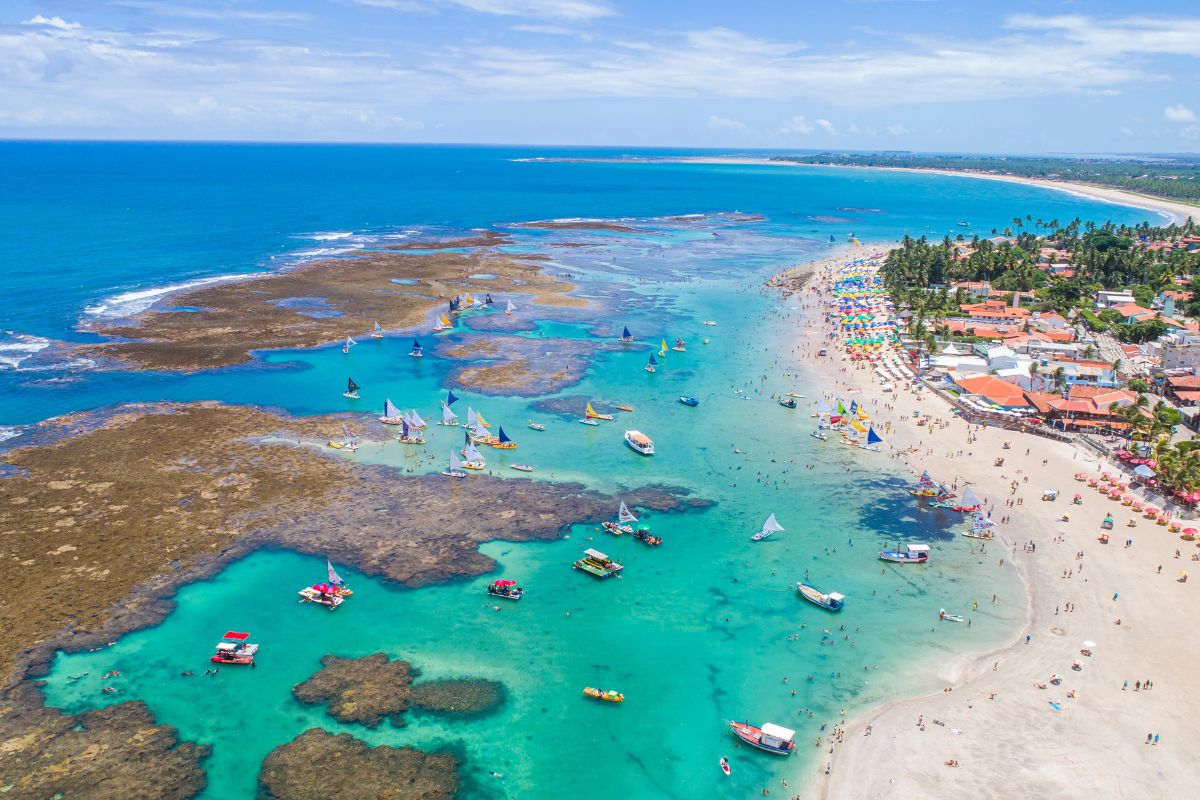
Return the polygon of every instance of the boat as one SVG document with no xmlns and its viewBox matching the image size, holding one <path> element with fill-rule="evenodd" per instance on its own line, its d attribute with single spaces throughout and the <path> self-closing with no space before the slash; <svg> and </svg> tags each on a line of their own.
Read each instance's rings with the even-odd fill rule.
<svg viewBox="0 0 1200 800">
<path fill-rule="evenodd" d="M 372 338 L 383 338 L 383 330 L 377 321 L 375 321 L 372 333 L 370 334 Z"/>
<path fill-rule="evenodd" d="M 625 327 L 624 325 L 622 334 L 619 341 L 623 343 L 632 343 L 634 340 L 634 338 L 626 325 Z"/>
<path fill-rule="evenodd" d="M 246 642 L 251 634 L 244 632 L 228 631 L 217 645 L 215 654 L 209 658 L 211 662 L 226 665 L 245 665 L 252 664 L 259 645 Z"/>
<path fill-rule="evenodd" d="M 875 452 L 879 452 L 880 448 L 877 446 L 883 442 L 883 440 L 874 430 L 873 426 L 870 426 L 865 444 L 861 445 L 862 449 Z"/>
<path fill-rule="evenodd" d="M 620 404 L 615 406 L 616 409 L 621 411 L 628 412 L 633 412 L 635 409 L 631 406 L 626 404 Z"/>
<path fill-rule="evenodd" d="M 716 326 L 718 323 L 714 321 L 710 320 L 706 320 L 702 323 L 707 326 Z"/>
<path fill-rule="evenodd" d="M 484 419 L 480 413 L 476 412 L 474 422 L 471 424 L 480 425 L 486 428 L 491 428 L 490 424 Z"/>
<path fill-rule="evenodd" d="M 761 530 L 752 536 L 752 541 L 761 541 L 769 537 L 774 533 L 783 531 L 784 529 L 778 522 L 774 514 L 772 512 L 764 522 Z"/>
<path fill-rule="evenodd" d="M 499 434 L 495 442 L 487 442 L 490 446 L 496 449 L 515 449 L 518 445 L 508 437 L 505 433 L 501 425 L 499 429 Z"/>
<path fill-rule="evenodd" d="M 895 563 L 927 563 L 929 556 L 930 546 L 925 544 L 908 544 L 905 550 L 883 551 L 879 553 L 879 558 L 882 560 Z"/>
<path fill-rule="evenodd" d="M 415 445 L 425 444 L 425 439 L 418 429 L 411 426 L 407 420 L 402 420 L 401 425 L 401 432 L 397 438 L 401 443 Z"/>
<path fill-rule="evenodd" d="M 790 409 L 794 409 L 798 406 L 795 398 L 790 398 L 778 401 L 780 406 Z"/>
<path fill-rule="evenodd" d="M 573 568 L 582 570 L 598 578 L 605 579 L 616 575 L 623 569 L 623 565 L 614 561 L 604 554 L 593 549 L 588 549 L 583 552 L 585 557 L 573 563 Z"/>
<path fill-rule="evenodd" d="M 510 301 L 506 301 L 506 305 L 504 313 L 511 316 L 514 311 L 517 310 L 515 305 Z"/>
<path fill-rule="evenodd" d="M 486 468 L 486 463 L 481 454 L 478 450 L 473 442 L 468 443 L 462 454 L 466 460 L 461 464 L 462 468 L 474 470 L 482 470 Z"/>
<path fill-rule="evenodd" d="M 795 731 L 770 723 L 763 723 L 761 727 L 730 721 L 729 725 L 732 732 L 742 741 L 756 748 L 781 755 L 789 755 L 793 752 Z"/>
<path fill-rule="evenodd" d="M 442 475 L 455 478 L 467 478 L 467 473 L 462 470 L 463 465 L 458 456 L 452 449 L 451 449 L 448 469 L 442 471 Z"/>
<path fill-rule="evenodd" d="M 679 352 L 686 352 L 686 342 L 680 338 L 677 337 L 676 342 L 672 349 Z"/>
<path fill-rule="evenodd" d="M 658 355 L 662 357 L 666 356 L 668 351 L 668 347 L 664 337 L 661 341 L 660 349 Z"/>
<path fill-rule="evenodd" d="M 486 587 L 486 592 L 491 596 L 514 601 L 520 600 L 524 593 L 523 589 L 516 585 L 516 580 L 504 579 L 497 579 Z"/>
<path fill-rule="evenodd" d="M 473 429 L 465 429 L 465 437 L 467 442 L 473 442 L 477 445 L 481 445 L 495 446 L 500 444 L 500 439 L 490 434 L 480 423 L 477 418 L 476 424 Z"/>
<path fill-rule="evenodd" d="M 679 398 L 679 402 L 687 406 L 692 407 L 698 406 L 698 399 L 693 396 L 689 396 L 681 395 Z"/>
<path fill-rule="evenodd" d="M 948 613 L 944 608 L 939 611 L 939 620 L 953 622 L 963 622 L 964 618 L 959 615 Z"/>
<path fill-rule="evenodd" d="M 435 332 L 439 332 L 452 329 L 452 325 L 449 319 L 445 313 L 442 313 L 435 324 L 434 329 Z"/>
<path fill-rule="evenodd" d="M 592 406 L 590 402 L 588 402 L 585 411 L 585 418 L 588 419 L 605 420 L 610 421 L 614 419 L 613 415 L 597 413 Z"/>
<path fill-rule="evenodd" d="M 533 472 L 535 468 L 533 465 L 521 464 L 513 464 L 509 466 L 512 469 L 524 472 Z"/>
<path fill-rule="evenodd" d="M 628 446 L 643 455 L 653 455 L 655 452 L 655 447 L 651 439 L 647 436 L 639 431 L 633 430 L 629 430 L 624 432 L 624 440 Z"/>
<path fill-rule="evenodd" d="M 437 424 L 444 426 L 455 426 L 459 425 L 458 418 L 456 414 L 452 411 L 447 403 L 443 400 L 442 407 L 442 420 Z"/>
<path fill-rule="evenodd" d="M 796 587 L 800 596 L 814 604 L 831 611 L 840 611 L 844 606 L 845 597 L 838 593 L 824 593 L 812 586 L 798 581 Z"/>
<path fill-rule="evenodd" d="M 727 776 L 731 776 L 731 769 L 729 764 L 727 758 L 723 757 L 720 760 L 720 767 L 723 773 Z"/>
<path fill-rule="evenodd" d="M 970 225 L 971 224 L 967 221 L 961 220 L 956 223 L 959 227 L 969 227 Z"/>
<path fill-rule="evenodd" d="M 545 424 L 537 423 L 532 421 L 528 421 L 527 425 L 531 429 L 538 431 L 545 431 Z"/>
<path fill-rule="evenodd" d="M 336 588 L 326 583 L 319 583 L 299 590 L 300 602 L 309 602 L 322 605 L 331 611 L 336 609 L 345 599 L 336 592 Z"/>
<path fill-rule="evenodd" d="M 353 591 L 349 589 L 346 583 L 336 571 L 329 559 L 327 559 L 327 583 L 333 587 L 338 595 L 344 598 L 353 595 Z"/>
<path fill-rule="evenodd" d="M 823 431 L 818 429 L 810 432 L 810 436 L 819 440 L 823 441 L 827 441 L 827 434 Z"/>
<path fill-rule="evenodd" d="M 344 354 L 348 354 L 351 347 L 356 345 L 358 343 L 350 337 L 347 338 L 343 346 L 342 351 Z"/>
<path fill-rule="evenodd" d="M 650 546 L 660 546 L 663 542 L 662 538 L 652 535 L 648 526 L 642 525 L 633 531 L 632 535 L 634 539 L 642 542 Z"/>
<path fill-rule="evenodd" d="M 993 539 L 994 535 L 993 529 L 996 523 L 990 519 L 987 515 L 981 512 L 976 512 L 973 517 L 971 530 L 963 531 L 963 535 L 972 538 L 987 540 Z"/>
<path fill-rule="evenodd" d="M 354 382 L 352 378 L 348 378 L 347 391 L 343 393 L 343 396 L 349 399 L 359 399 L 359 391 L 360 387 Z"/>
<path fill-rule="evenodd" d="M 422 358 L 424 355 L 422 346 L 418 340 L 414 340 L 412 349 L 408 355 L 411 357 Z"/>
<path fill-rule="evenodd" d="M 651 373 L 655 373 L 658 363 L 653 353 L 651 353 L 648 362 L 645 367 L 645 371 Z"/>
<path fill-rule="evenodd" d="M 328 446 L 335 449 L 344 449 L 350 451 L 356 451 L 358 447 L 357 437 L 347 424 L 343 424 L 343 440 L 339 442 L 332 439 L 327 442 Z"/>
<path fill-rule="evenodd" d="M 384 424 L 395 425 L 400 425 L 404 420 L 404 416 L 400 410 L 395 405 L 391 403 L 390 399 L 385 399 L 384 412 L 379 421 Z"/>
<path fill-rule="evenodd" d="M 624 698 L 624 694 L 611 690 L 607 691 L 590 687 L 583 688 L 583 694 L 591 698 L 601 701 L 617 703 L 623 702 Z"/>
<path fill-rule="evenodd" d="M 602 524 L 603 528 L 614 535 L 629 534 L 634 533 L 633 528 L 631 523 L 638 522 L 637 517 L 631 512 L 623 501 L 620 504 L 616 521 L 604 521 Z"/>
<path fill-rule="evenodd" d="M 588 418 L 577 420 L 582 424 L 593 426 L 597 426 L 600 424 L 596 419 Z"/>
</svg>

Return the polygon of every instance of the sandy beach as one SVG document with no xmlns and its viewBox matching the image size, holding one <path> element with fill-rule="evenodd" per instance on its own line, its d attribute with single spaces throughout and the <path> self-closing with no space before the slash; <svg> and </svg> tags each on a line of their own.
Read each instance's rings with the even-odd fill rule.
<svg viewBox="0 0 1200 800">
<path fill-rule="evenodd" d="M 1192 584 L 1179 582 L 1181 570 L 1190 570 L 1196 547 L 1073 479 L 1076 472 L 1116 468 L 1072 445 L 1009 431 L 972 426 L 950 413 L 950 404 L 930 391 L 886 393 L 869 365 L 852 363 L 840 349 L 830 348 L 830 358 L 816 358 L 817 349 L 828 344 L 816 293 L 826 287 L 831 259 L 815 264 L 820 273 L 804 295 L 807 313 L 796 357 L 812 364 L 827 394 L 864 404 L 885 440 L 883 453 L 862 453 L 863 459 L 895 459 L 914 477 L 926 468 L 938 480 L 957 483 L 960 494 L 968 484 L 997 521 L 1009 517 L 979 556 L 1014 564 L 1028 590 L 1027 597 L 995 597 L 995 603 L 1028 605 L 1028 624 L 1000 649 L 951 658 L 933 667 L 946 688 L 930 696 L 902 699 L 849 720 L 820 743 L 825 751 L 806 786 L 808 798 L 991 797 L 1003 786 L 1008 796 L 1065 798 L 1190 797 L 1199 772 L 1190 754 L 1200 726 L 1192 711 L 1198 694 L 1190 679 L 1200 647 L 1186 632 L 1200 609 Z M 1110 511 L 1118 522 L 1109 544 L 1098 543 L 1101 519 Z M 877 254 L 887 246 L 866 245 L 841 253 L 840 260 Z M 908 625 L 941 625 L 935 607 L 925 619 L 897 620 L 898 632 Z M 935 423 L 918 429 L 911 414 L 918 409 Z M 1039 499 L 1048 487 L 1061 491 L 1055 503 Z M 964 539 L 944 546 L 980 548 L 982 542 Z M 1080 654 L 1088 640 L 1096 643 L 1091 657 Z M 964 650 L 970 651 L 968 626 L 963 626 Z M 1071 504 L 1076 492 L 1083 495 L 1083 506 Z M 952 610 L 970 618 L 971 607 Z M 1059 686 L 1048 680 L 1056 674 L 1064 678 Z"/>
</svg>

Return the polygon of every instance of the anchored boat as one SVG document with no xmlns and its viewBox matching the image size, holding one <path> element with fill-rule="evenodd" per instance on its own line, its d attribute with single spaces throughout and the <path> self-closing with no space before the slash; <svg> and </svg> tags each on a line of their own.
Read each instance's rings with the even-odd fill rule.
<svg viewBox="0 0 1200 800">
<path fill-rule="evenodd" d="M 582 570 L 598 578 L 605 579 L 616 575 L 623 569 L 623 565 L 614 561 L 604 554 L 593 549 L 588 549 L 583 552 L 585 557 L 573 563 L 573 568 Z"/>
<path fill-rule="evenodd" d="M 930 546 L 925 544 L 908 544 L 905 550 L 885 551 L 880 552 L 879 557 L 882 560 L 895 563 L 926 563 L 929 558 Z"/>
<path fill-rule="evenodd" d="M 378 321 L 375 320 L 372 333 L 370 334 L 372 338 L 383 338 L 383 330 Z"/>
<path fill-rule="evenodd" d="M 515 449 L 518 445 L 508 437 L 505 433 L 501 425 L 499 428 L 499 433 L 494 442 L 487 442 L 490 446 L 496 449 Z"/>
<path fill-rule="evenodd" d="M 794 748 L 795 731 L 772 723 L 764 723 L 761 727 L 730 721 L 729 726 L 734 735 L 744 742 L 756 748 L 780 755 L 790 755 Z"/>
<path fill-rule="evenodd" d="M 624 440 L 628 446 L 643 455 L 653 455 L 655 452 L 655 447 L 651 439 L 647 436 L 639 431 L 633 430 L 627 430 L 624 435 Z"/>
<path fill-rule="evenodd" d="M 796 399 L 790 397 L 785 400 L 779 400 L 779 405 L 789 409 L 795 409 L 797 405 Z"/>
<path fill-rule="evenodd" d="M 613 415 L 609 414 L 602 414 L 595 411 L 590 402 L 588 402 L 585 411 L 585 419 L 602 420 L 610 421 L 614 419 Z"/>
<path fill-rule="evenodd" d="M 467 478 L 467 473 L 462 471 L 463 465 L 457 454 L 451 449 L 449 461 L 449 466 L 447 470 L 443 470 L 441 474 L 448 477 L 459 478 Z"/>
<path fill-rule="evenodd" d="M 384 424 L 394 425 L 398 425 L 402 424 L 404 416 L 398 407 L 391 403 L 390 399 L 385 399 L 384 412 L 379 421 Z"/>
<path fill-rule="evenodd" d="M 520 464 L 513 464 L 509 466 L 512 469 L 524 472 L 533 472 L 535 468 L 534 465 Z"/>
<path fill-rule="evenodd" d="M 752 536 L 752 541 L 761 541 L 769 537 L 775 532 L 782 532 L 784 529 L 778 522 L 774 514 L 772 512 L 764 522 L 761 530 Z"/>
<path fill-rule="evenodd" d="M 251 634 L 243 632 L 228 631 L 217 645 L 215 654 L 209 658 L 211 662 L 226 665 L 245 665 L 252 664 L 259 645 L 246 642 Z"/>
<path fill-rule="evenodd" d="M 538 431 L 545 431 L 545 425 L 543 424 L 534 422 L 530 420 L 528 423 L 528 428 Z"/>
<path fill-rule="evenodd" d="M 624 694 L 611 690 L 607 691 L 590 687 L 583 688 L 583 694 L 595 700 L 608 702 L 619 703 L 623 702 L 624 698 Z"/>
<path fill-rule="evenodd" d="M 486 587 L 487 593 L 491 596 L 514 601 L 520 600 L 524 594 L 524 590 L 520 587 L 516 585 L 516 581 L 509 579 L 498 579 Z"/>
<path fill-rule="evenodd" d="M 685 405 L 690 407 L 694 407 L 698 406 L 698 400 L 695 396 L 690 396 L 680 395 L 679 398 L 679 402 Z"/>
<path fill-rule="evenodd" d="M 343 396 L 349 399 L 359 399 L 359 386 L 354 382 L 352 378 L 348 378 L 347 389 L 343 394 Z"/>
<path fill-rule="evenodd" d="M 605 521 L 601 524 L 605 530 L 615 535 L 628 534 L 632 534 L 634 530 L 631 523 L 638 522 L 637 518 L 627 507 L 623 500 L 620 505 L 616 521 Z"/>
<path fill-rule="evenodd" d="M 840 611 L 844 606 L 845 597 L 838 593 L 824 593 L 812 586 L 798 581 L 796 587 L 800 596 L 814 604 L 831 611 Z"/>
</svg>

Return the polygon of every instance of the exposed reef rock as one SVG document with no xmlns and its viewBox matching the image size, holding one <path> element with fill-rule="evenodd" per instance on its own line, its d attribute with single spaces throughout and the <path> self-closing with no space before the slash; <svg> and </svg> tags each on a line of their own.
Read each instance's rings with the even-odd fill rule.
<svg viewBox="0 0 1200 800">
<path fill-rule="evenodd" d="M 259 800 L 327 800 L 344 797 L 360 800 L 432 800 L 455 797 L 460 785 L 457 757 L 450 753 L 430 753 L 410 748 L 372 747 L 349 734 L 333 735 L 319 729 L 310 729 L 291 742 L 275 748 L 264 761 L 259 776 Z"/>
<path fill-rule="evenodd" d="M 610 345 L 572 339 L 549 339 L 514 336 L 473 334 L 457 338 L 452 344 L 440 345 L 436 353 L 440 358 L 470 362 L 453 369 L 447 380 L 483 394 L 533 397 L 560 390 L 578 383 L 584 375 L 595 352 Z"/>
<path fill-rule="evenodd" d="M 505 694 L 503 685 L 499 682 L 486 680 L 450 679 L 415 683 L 411 688 L 411 704 L 414 709 L 431 712 L 435 714 L 468 717 L 485 714 L 497 708 L 503 703 Z"/>
<path fill-rule="evenodd" d="M 342 658 L 328 654 L 321 659 L 322 668 L 308 679 L 292 688 L 292 693 L 300 702 L 315 705 L 324 704 L 329 715 L 343 723 L 359 723 L 371 728 L 377 727 L 386 717 L 395 725 L 403 725 L 403 714 L 409 706 L 410 686 L 413 677 L 408 664 L 403 661 L 391 661 L 385 653 L 379 653 L 361 658 Z"/>
</svg>

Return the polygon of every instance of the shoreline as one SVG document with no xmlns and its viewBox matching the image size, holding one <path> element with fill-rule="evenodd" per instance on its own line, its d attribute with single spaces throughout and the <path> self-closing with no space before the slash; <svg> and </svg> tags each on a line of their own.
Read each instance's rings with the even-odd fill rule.
<svg viewBox="0 0 1200 800">
<path fill-rule="evenodd" d="M 815 383 L 836 396 L 854 387 L 876 425 L 887 424 L 885 452 L 915 476 L 927 467 L 937 479 L 965 481 L 996 508 L 996 518 L 1012 515 L 983 550 L 1013 566 L 1024 590 L 1024 624 L 1010 642 L 980 649 L 967 647 L 935 668 L 944 691 L 894 700 L 866 709 L 840 724 L 842 735 L 822 737 L 824 752 L 807 775 L 805 797 L 829 800 L 848 798 L 953 797 L 969 791 L 986 797 L 1002 782 L 1021 795 L 1038 793 L 1060 797 L 1131 796 L 1133 792 L 1182 797 L 1197 776 L 1179 750 L 1141 750 L 1147 729 L 1177 743 L 1200 736 L 1200 726 L 1178 710 L 1193 698 L 1187 666 L 1200 649 L 1170 635 L 1185 629 L 1200 605 L 1174 578 L 1186 559 L 1176 562 L 1170 553 L 1183 542 L 1149 522 L 1113 531 L 1114 541 L 1132 535 L 1136 546 L 1096 545 L 1100 516 L 1107 512 L 1124 521 L 1130 511 L 1070 479 L 1076 471 L 1098 472 L 1098 458 L 1069 444 L 996 428 L 978 429 L 951 415 L 949 402 L 924 388 L 919 401 L 904 393 L 885 394 L 870 367 L 851 363 L 837 346 L 829 359 L 815 358 L 815 347 L 828 346 L 823 289 L 831 274 L 829 264 L 895 246 L 864 244 L 814 262 L 815 280 L 804 293 L 806 328 L 797 331 Z M 908 407 L 919 407 L 946 426 L 919 429 L 902 416 Z M 1148 674 L 1163 693 L 1133 693 L 1132 684 Z M 1067 496 L 1052 504 L 1038 501 L 1041 490 L 1052 486 Z M 1093 658 L 1080 657 L 1081 641 L 1098 641 Z M 1061 687 L 1047 684 L 1052 672 L 1067 676 Z M 1083 493 L 1083 506 L 1072 506 L 1068 496 Z M 992 466 L 992 456 L 1004 453 L 1005 467 Z M 1081 673 L 1070 669 L 1074 659 L 1084 663 Z M 1019 480 L 1015 495 L 1008 494 L 1011 480 Z M 1022 505 L 1006 507 L 1010 495 Z M 1171 658 L 1161 647 L 1171 641 Z M 1143 592 L 1148 581 L 1160 588 Z M 1070 615 L 1062 608 L 1078 602 Z"/>
</svg>

